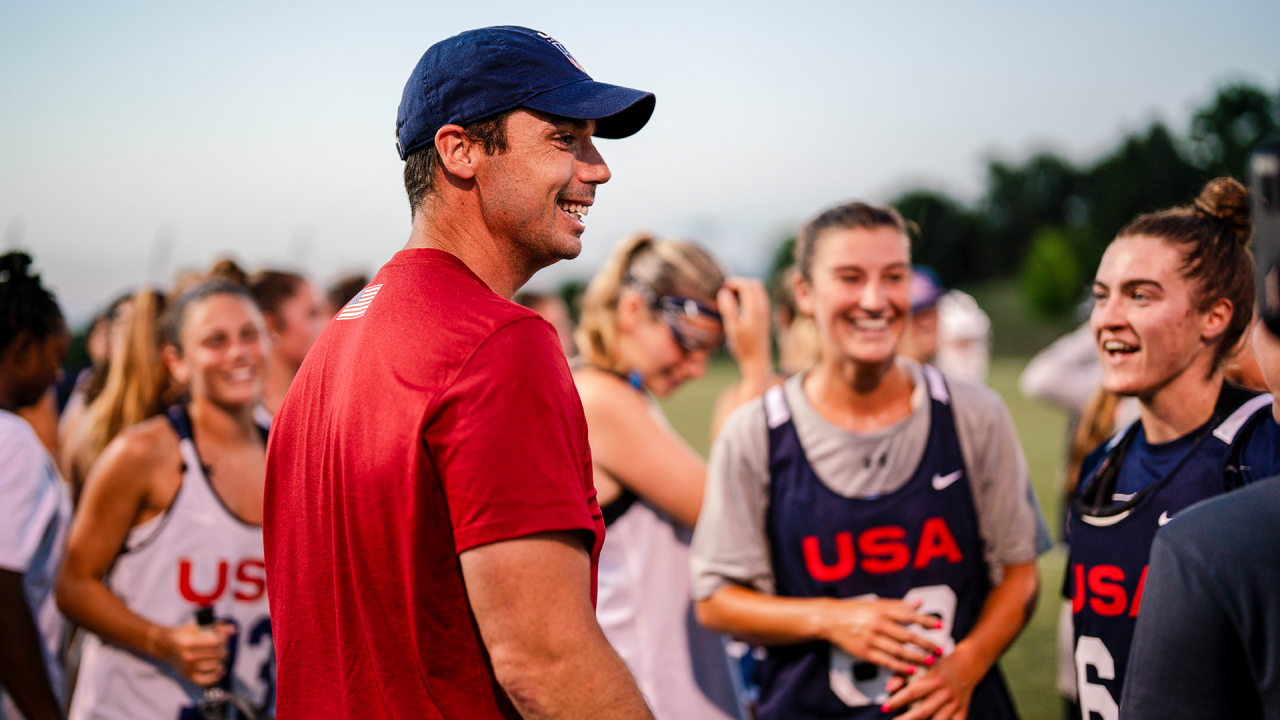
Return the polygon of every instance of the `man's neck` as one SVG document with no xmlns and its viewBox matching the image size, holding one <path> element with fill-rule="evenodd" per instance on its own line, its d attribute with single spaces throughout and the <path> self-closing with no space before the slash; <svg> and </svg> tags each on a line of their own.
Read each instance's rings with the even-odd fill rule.
<svg viewBox="0 0 1280 720">
<path fill-rule="evenodd" d="M 509 299 L 526 283 L 539 268 L 530 268 L 528 260 L 507 240 L 495 237 L 481 221 L 467 222 L 468 213 L 434 212 L 429 208 L 415 213 L 411 236 L 403 249 L 428 248 L 444 251 L 457 258 L 495 293 Z"/>
</svg>

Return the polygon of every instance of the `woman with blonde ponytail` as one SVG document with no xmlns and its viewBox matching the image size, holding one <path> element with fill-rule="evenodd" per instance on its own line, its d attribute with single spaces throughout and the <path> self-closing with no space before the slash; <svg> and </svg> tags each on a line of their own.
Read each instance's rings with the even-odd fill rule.
<svg viewBox="0 0 1280 720">
<path fill-rule="evenodd" d="M 624 240 L 586 290 L 576 339 L 584 362 L 574 374 L 589 428 L 595 486 L 608 530 L 600 558 L 597 615 L 604 632 L 634 674 L 658 720 L 744 717 L 739 695 L 722 638 L 696 626 L 691 617 L 688 544 L 702 504 L 706 464 L 669 426 L 653 396 L 665 396 L 685 382 L 703 376 L 709 356 L 726 340 L 742 374 L 742 402 L 762 392 L 771 382 L 768 299 L 762 283 L 751 279 L 727 277 L 706 251 L 692 243 L 640 234 Z"/>
<path fill-rule="evenodd" d="M 102 390 L 87 407 L 82 418 L 64 451 L 64 462 L 73 491 L 77 497 L 91 466 L 110 441 L 125 428 L 158 414 L 175 399 L 169 375 L 161 359 L 158 324 L 166 306 L 165 296 L 152 289 L 141 289 L 119 309 L 128 314 L 123 333 L 112 342 L 111 358 L 106 380 Z"/>
</svg>

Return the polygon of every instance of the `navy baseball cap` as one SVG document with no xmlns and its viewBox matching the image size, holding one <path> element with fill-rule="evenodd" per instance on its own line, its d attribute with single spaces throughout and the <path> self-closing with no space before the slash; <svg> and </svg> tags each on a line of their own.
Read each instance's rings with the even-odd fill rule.
<svg viewBox="0 0 1280 720">
<path fill-rule="evenodd" d="M 465 125 L 521 106 L 571 119 L 596 120 L 595 135 L 604 138 L 622 138 L 634 134 L 648 122 L 656 103 L 654 94 L 594 81 L 563 45 L 546 34 L 518 26 L 500 26 L 467 31 L 429 47 L 407 82 L 397 116 L 397 146 L 401 159 L 434 142 L 435 133 L 446 124 Z"/>
</svg>

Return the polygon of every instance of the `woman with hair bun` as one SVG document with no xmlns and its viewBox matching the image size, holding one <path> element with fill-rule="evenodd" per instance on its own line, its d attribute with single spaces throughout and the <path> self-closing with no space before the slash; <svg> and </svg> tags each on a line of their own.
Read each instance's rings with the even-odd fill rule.
<svg viewBox="0 0 1280 720">
<path fill-rule="evenodd" d="M 876 718 L 894 712 L 912 720 L 929 717 L 1013 718 L 1017 714 L 995 663 L 1025 624 L 1039 588 L 1035 557 L 1047 544 L 1038 533 L 1042 525 L 1013 425 L 998 395 L 988 388 L 944 377 L 938 370 L 898 355 L 910 310 L 910 247 L 904 221 L 894 208 L 852 201 L 824 211 L 805 226 L 797 238 L 795 291 L 798 309 L 814 318 L 822 346 L 817 363 L 730 415 L 711 452 L 705 501 L 692 544 L 693 589 L 699 622 L 767 649 L 758 671 L 760 719 Z"/>
<path fill-rule="evenodd" d="M 1248 192 L 1228 177 L 1210 181 L 1192 204 L 1140 216 L 1122 229 L 1104 253 L 1093 284 L 1095 305 L 1090 319 L 1103 369 L 1103 387 L 1111 393 L 1138 398 L 1139 419 L 1085 458 L 1068 519 L 1069 562 L 1064 594 L 1072 601 L 1076 679 L 1081 717 L 1117 718 L 1133 633 L 1141 602 L 1151 544 L 1157 530 L 1189 505 L 1246 483 L 1231 458 L 1245 436 L 1239 431 L 1267 408 L 1271 398 L 1224 381 L 1222 369 L 1252 320 L 1255 294 Z"/>
<path fill-rule="evenodd" d="M 692 623 L 688 568 L 688 541 L 702 507 L 705 463 L 669 426 L 653 396 L 666 396 L 685 382 L 703 376 L 708 358 L 727 339 L 742 374 L 738 403 L 762 392 L 770 380 L 768 299 L 760 281 L 727 277 L 704 249 L 681 240 L 660 240 L 641 234 L 623 241 L 586 290 L 576 339 L 584 363 L 573 373 L 587 419 L 596 491 L 608 530 L 600 556 L 597 616 L 607 638 L 629 666 L 658 720 L 744 717 L 723 639 Z"/>
</svg>

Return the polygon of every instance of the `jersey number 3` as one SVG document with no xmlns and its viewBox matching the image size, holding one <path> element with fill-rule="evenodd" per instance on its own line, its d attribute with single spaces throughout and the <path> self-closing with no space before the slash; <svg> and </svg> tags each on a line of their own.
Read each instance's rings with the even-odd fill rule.
<svg viewBox="0 0 1280 720">
<path fill-rule="evenodd" d="M 830 650 L 829 682 L 832 692 L 848 707 L 858 707 L 884 703 L 888 698 L 885 686 L 894 674 L 890 669 L 858 659 L 833 644 Z M 946 584 L 914 588 L 906 593 L 902 600 L 909 601 L 917 600 L 921 602 L 919 613 L 933 615 L 940 619 L 943 627 L 926 629 L 918 625 L 909 625 L 908 629 L 930 640 L 943 649 L 944 654 L 949 654 L 954 648 L 955 642 L 952 635 L 957 605 L 957 598 L 954 590 Z M 873 600 L 878 598 L 874 593 L 851 598 L 855 600 Z"/>
</svg>

